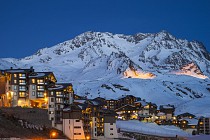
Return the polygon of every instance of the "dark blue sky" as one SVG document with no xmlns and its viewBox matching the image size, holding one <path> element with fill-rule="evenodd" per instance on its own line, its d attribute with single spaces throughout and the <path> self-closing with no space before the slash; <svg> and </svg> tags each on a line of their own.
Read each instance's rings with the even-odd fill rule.
<svg viewBox="0 0 210 140">
<path fill-rule="evenodd" d="M 210 0 L 130 0 L 0 0 L 0 46 L 1 50 L 0 54 L 0 58 L 7 57 L 21 58 L 33 54 L 39 49 L 46 47 L 50 47 L 59 43 L 70 39 L 86 31 L 96 31 L 117 33 L 130 34 L 134 34 L 138 32 L 158 32 L 165 29 L 176 37 L 191 40 L 197 40 L 203 42 L 210 52 Z"/>
</svg>

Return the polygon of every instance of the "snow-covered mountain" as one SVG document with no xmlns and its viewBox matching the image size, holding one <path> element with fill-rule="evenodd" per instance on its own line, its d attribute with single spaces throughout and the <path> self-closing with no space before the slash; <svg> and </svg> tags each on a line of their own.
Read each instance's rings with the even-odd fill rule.
<svg viewBox="0 0 210 140">
<path fill-rule="evenodd" d="M 162 32 L 152 34 L 150 33 L 140 33 L 133 35 L 129 35 L 95 32 L 86 32 L 78 36 L 71 40 L 66 41 L 50 48 L 45 48 L 40 50 L 35 54 L 21 59 L 7 58 L 0 59 L 0 69 L 11 68 L 9 67 L 22 68 L 28 68 L 32 65 L 36 71 L 53 71 L 55 74 L 59 82 L 72 82 L 76 93 L 83 96 L 88 96 L 90 99 L 98 96 L 108 98 L 117 98 L 123 95 L 132 94 L 146 100 L 159 104 L 174 104 L 177 108 L 177 113 L 186 112 L 186 111 L 197 114 L 210 115 L 210 110 L 206 111 L 205 107 L 210 105 L 210 83 L 209 79 L 210 75 L 210 55 L 207 51 L 202 43 L 195 41 L 190 42 L 186 40 L 178 39 L 165 31 L 160 31 Z M 193 109 L 198 105 L 203 107 L 198 110 Z"/>
</svg>

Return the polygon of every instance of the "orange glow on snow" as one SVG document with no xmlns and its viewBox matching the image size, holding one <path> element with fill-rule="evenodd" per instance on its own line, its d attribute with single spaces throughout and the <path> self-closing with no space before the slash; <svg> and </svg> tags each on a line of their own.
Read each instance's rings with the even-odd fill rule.
<svg viewBox="0 0 210 140">
<path fill-rule="evenodd" d="M 129 67 L 124 73 L 124 77 L 127 78 L 132 78 L 147 79 L 151 79 L 155 78 L 155 75 L 151 73 L 147 72 L 142 72 L 132 69 L 132 71 Z"/>
<path fill-rule="evenodd" d="M 202 74 L 198 74 L 188 71 L 189 72 L 183 71 L 179 71 L 181 72 L 175 72 L 176 75 L 185 75 L 190 76 L 201 79 L 205 79 L 208 78 L 208 77 Z"/>
<path fill-rule="evenodd" d="M 207 76 L 203 74 L 196 64 L 192 63 L 190 63 L 186 65 L 181 68 L 181 70 L 175 72 L 171 72 L 177 75 L 185 75 L 190 76 L 201 79 L 204 79 L 209 78 Z"/>
</svg>

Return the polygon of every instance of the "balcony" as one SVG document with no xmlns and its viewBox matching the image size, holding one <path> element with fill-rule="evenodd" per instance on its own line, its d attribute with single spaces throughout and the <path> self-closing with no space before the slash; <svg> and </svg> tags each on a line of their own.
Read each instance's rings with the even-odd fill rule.
<svg viewBox="0 0 210 140">
<path fill-rule="evenodd" d="M 19 79 L 26 79 L 26 76 L 20 76 Z"/>
<path fill-rule="evenodd" d="M 69 104 L 69 101 L 64 101 L 63 103 L 65 104 Z"/>
<path fill-rule="evenodd" d="M 42 88 L 39 88 L 36 90 L 40 91 L 44 91 L 46 89 Z"/>
<path fill-rule="evenodd" d="M 60 94 L 56 94 L 56 97 L 64 97 L 64 95 Z"/>
<path fill-rule="evenodd" d="M 26 91 L 26 89 L 22 88 L 23 89 L 19 89 L 19 91 Z"/>
<path fill-rule="evenodd" d="M 26 85 L 26 82 L 21 82 L 18 84 L 22 85 Z"/>
<path fill-rule="evenodd" d="M 63 104 L 63 101 L 61 100 L 56 100 L 56 103 L 60 103 Z"/>
<path fill-rule="evenodd" d="M 25 98 L 26 97 L 26 93 L 19 93 L 19 97 L 21 98 Z"/>
<path fill-rule="evenodd" d="M 44 94 L 38 94 L 37 97 L 40 98 L 44 98 Z"/>
</svg>

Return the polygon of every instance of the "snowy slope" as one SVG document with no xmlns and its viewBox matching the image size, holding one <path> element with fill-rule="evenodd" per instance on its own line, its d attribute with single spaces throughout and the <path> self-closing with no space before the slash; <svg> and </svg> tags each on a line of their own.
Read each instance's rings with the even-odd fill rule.
<svg viewBox="0 0 210 140">
<path fill-rule="evenodd" d="M 172 103 L 182 112 L 186 106 L 191 109 L 191 113 L 196 113 L 196 110 L 194 110 L 195 104 L 201 102 L 201 100 L 210 101 L 210 93 L 208 89 L 210 83 L 209 79 L 210 75 L 210 56 L 203 45 L 199 42 L 194 41 L 190 42 L 186 40 L 178 39 L 174 37 L 166 31 L 160 31 L 162 32 L 152 34 L 148 33 L 146 34 L 140 33 L 133 35 L 129 35 L 95 32 L 86 32 L 72 39 L 49 48 L 43 48 L 33 55 L 20 59 L 4 58 L 0 59 L 0 69 L 3 69 L 12 67 L 21 68 L 28 68 L 32 66 L 38 71 L 53 71 L 55 74 L 59 82 L 72 82 L 76 93 L 80 95 L 92 98 L 99 96 L 107 98 L 117 98 L 126 94 L 132 94 L 146 100 L 159 104 L 157 105 Z M 210 114 L 210 111 L 206 111 L 205 114 Z"/>
<path fill-rule="evenodd" d="M 130 132 L 134 132 L 146 134 L 153 135 L 161 136 L 176 137 L 176 135 L 180 137 L 180 136 L 185 137 L 187 137 L 192 136 L 186 132 L 185 132 L 181 129 L 175 126 L 160 126 L 154 123 L 145 123 L 135 120 L 130 120 L 128 121 L 118 121 L 116 122 L 117 128 L 120 128 L 120 130 Z"/>
</svg>

